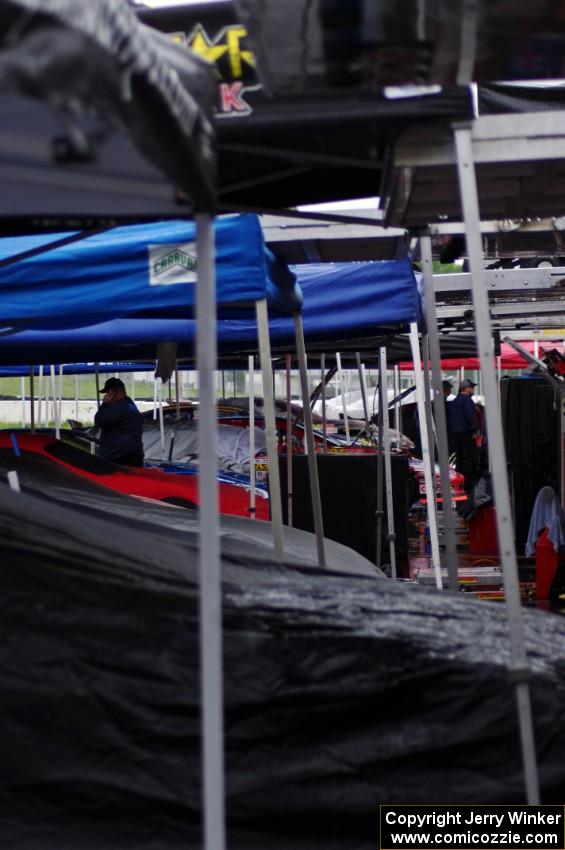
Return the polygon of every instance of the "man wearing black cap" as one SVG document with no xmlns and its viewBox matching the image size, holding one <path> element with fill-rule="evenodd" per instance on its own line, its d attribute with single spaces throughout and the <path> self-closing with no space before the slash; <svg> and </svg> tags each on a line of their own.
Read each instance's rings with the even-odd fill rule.
<svg viewBox="0 0 565 850">
<path fill-rule="evenodd" d="M 475 483 L 476 449 L 474 437 L 478 429 L 476 410 L 472 397 L 476 384 L 469 380 L 464 380 L 460 383 L 458 394 L 454 401 L 450 403 L 450 422 L 456 456 L 456 470 L 465 477 L 465 490 L 470 493 L 473 489 Z"/>
<path fill-rule="evenodd" d="M 118 378 L 113 377 L 108 379 L 100 392 L 104 393 L 101 405 L 94 419 L 94 423 L 101 431 L 99 455 L 102 459 L 119 464 L 134 466 L 143 466 L 143 444 L 142 440 L 143 424 L 142 416 L 132 399 L 127 396 L 124 383 Z"/>
</svg>

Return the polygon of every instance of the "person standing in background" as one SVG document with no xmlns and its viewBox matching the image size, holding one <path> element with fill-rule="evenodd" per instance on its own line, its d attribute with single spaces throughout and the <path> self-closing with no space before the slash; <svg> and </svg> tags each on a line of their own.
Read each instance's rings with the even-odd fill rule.
<svg viewBox="0 0 565 850">
<path fill-rule="evenodd" d="M 472 399 L 476 384 L 467 379 L 460 382 L 458 396 L 448 404 L 454 450 L 456 455 L 456 470 L 465 477 L 465 492 L 473 492 L 476 476 L 476 459 L 477 449 L 475 441 L 475 436 L 478 430 L 476 407 Z"/>
</svg>

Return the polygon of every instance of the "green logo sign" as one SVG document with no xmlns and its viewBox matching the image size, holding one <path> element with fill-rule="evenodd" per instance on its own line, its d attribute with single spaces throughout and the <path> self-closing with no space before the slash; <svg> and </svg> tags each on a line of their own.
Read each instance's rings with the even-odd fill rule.
<svg viewBox="0 0 565 850">
<path fill-rule="evenodd" d="M 152 270 L 154 278 L 157 278 L 173 268 L 179 267 L 187 271 L 192 272 L 197 271 L 197 260 L 196 256 L 190 254 L 178 248 L 175 248 L 158 259 L 154 261 Z"/>
</svg>

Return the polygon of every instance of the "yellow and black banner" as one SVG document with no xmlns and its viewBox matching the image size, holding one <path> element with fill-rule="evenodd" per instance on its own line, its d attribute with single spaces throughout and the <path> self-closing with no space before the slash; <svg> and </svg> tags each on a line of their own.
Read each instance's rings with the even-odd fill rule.
<svg viewBox="0 0 565 850">
<path fill-rule="evenodd" d="M 489 850 L 493 848 L 538 848 L 542 850 L 565 850 L 565 807 L 561 805 L 530 806 L 526 805 L 381 805 L 380 810 L 380 850 L 406 850 L 410 848 L 428 848 L 432 850 Z"/>
</svg>

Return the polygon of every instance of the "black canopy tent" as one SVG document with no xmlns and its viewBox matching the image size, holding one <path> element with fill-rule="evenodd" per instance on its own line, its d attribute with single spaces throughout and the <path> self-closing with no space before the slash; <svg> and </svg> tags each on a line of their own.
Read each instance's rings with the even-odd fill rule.
<svg viewBox="0 0 565 850">
<path fill-rule="evenodd" d="M 132 9 L 106 0 L 83 6 L 60 0 L 2 0 L 0 7 L 0 124 L 0 172 L 3 188 L 0 205 L 3 232 L 28 232 L 32 229 L 59 229 L 105 225 L 115 219 L 178 214 L 174 186 L 186 193 L 197 208 L 214 208 L 214 164 L 210 115 L 215 83 L 211 68 L 197 56 L 139 24 Z"/>
</svg>

